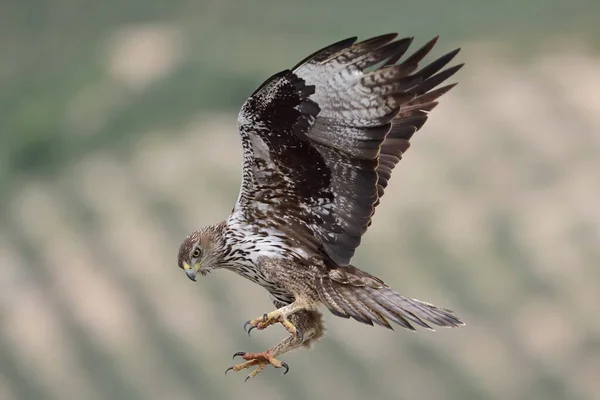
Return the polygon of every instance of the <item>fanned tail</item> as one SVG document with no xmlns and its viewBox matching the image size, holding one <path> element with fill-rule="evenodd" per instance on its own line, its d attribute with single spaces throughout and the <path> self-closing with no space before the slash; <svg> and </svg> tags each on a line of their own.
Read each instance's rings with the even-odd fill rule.
<svg viewBox="0 0 600 400">
<path fill-rule="evenodd" d="M 391 289 L 381 280 L 355 267 L 349 266 L 330 270 L 328 274 L 318 278 L 316 284 L 320 299 L 333 314 L 345 318 L 352 318 L 360 322 L 371 325 L 376 324 L 392 329 L 389 320 L 407 329 L 414 330 L 413 324 L 433 330 L 431 324 L 444 327 L 457 327 L 465 325 L 451 310 L 443 309 L 421 301 L 402 296 Z"/>
</svg>

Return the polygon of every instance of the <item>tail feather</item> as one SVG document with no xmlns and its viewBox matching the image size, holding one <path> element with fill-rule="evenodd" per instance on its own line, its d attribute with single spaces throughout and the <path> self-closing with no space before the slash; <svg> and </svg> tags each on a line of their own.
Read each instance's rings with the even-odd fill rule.
<svg viewBox="0 0 600 400">
<path fill-rule="evenodd" d="M 383 305 L 378 302 L 375 297 L 368 294 L 370 289 L 365 290 L 353 290 L 352 296 L 359 298 L 365 305 L 380 312 L 387 318 L 397 324 L 407 329 L 411 330 L 415 330 L 408 320 L 399 312 L 393 311 L 390 306 Z"/>
<path fill-rule="evenodd" d="M 352 266 L 330 270 L 328 274 L 317 279 L 317 290 L 321 300 L 332 313 L 343 318 L 352 318 L 360 322 L 371 325 L 376 324 L 391 329 L 393 329 L 388 320 L 410 330 L 415 330 L 412 324 L 433 330 L 432 325 L 447 327 L 457 327 L 465 324 L 450 310 L 440 308 L 428 303 L 402 296 L 394 291 L 377 278 Z"/>
<path fill-rule="evenodd" d="M 384 316 L 377 312 L 377 310 L 370 307 L 355 296 L 353 296 L 350 287 L 343 287 L 338 289 L 343 300 L 351 305 L 353 310 L 360 315 L 359 321 L 371 325 L 374 323 L 387 328 L 391 328 L 390 324 L 387 321 Z"/>
</svg>

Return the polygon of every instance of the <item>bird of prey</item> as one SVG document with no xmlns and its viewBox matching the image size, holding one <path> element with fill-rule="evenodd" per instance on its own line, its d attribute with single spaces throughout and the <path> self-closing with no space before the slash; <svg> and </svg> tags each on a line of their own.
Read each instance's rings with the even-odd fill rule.
<svg viewBox="0 0 600 400">
<path fill-rule="evenodd" d="M 289 371 L 288 365 L 277 357 L 299 347 L 308 347 L 324 335 L 321 306 L 337 316 L 392 329 L 391 322 L 413 331 L 415 325 L 431 329 L 431 325 L 457 327 L 464 324 L 452 311 L 400 295 L 380 279 L 352 265 L 351 260 L 388 185 L 392 171 L 407 150 L 412 135 L 423 126 L 439 98 L 456 84 L 438 87 L 461 68 L 462 64 L 444 69 L 460 50 L 454 50 L 419 69 L 419 64 L 435 45 L 437 37 L 405 58 L 413 38 L 398 39 L 393 32 L 356 43 L 356 37 L 340 41 L 311 54 L 295 66 L 274 75 L 263 83 L 244 103 L 238 116 L 238 125 L 243 151 L 242 183 L 237 201 L 228 218 L 220 223 L 203 227 L 189 235 L 182 243 L 178 255 L 178 265 L 193 280 L 216 269 L 230 270 L 264 287 L 269 293 L 276 309 L 246 323 L 247 333 L 279 323 L 289 332 L 289 337 L 263 353 L 235 353 L 246 361 L 227 369 L 237 371 L 254 367 L 246 379 L 256 375 L 269 365 Z"/>
</svg>

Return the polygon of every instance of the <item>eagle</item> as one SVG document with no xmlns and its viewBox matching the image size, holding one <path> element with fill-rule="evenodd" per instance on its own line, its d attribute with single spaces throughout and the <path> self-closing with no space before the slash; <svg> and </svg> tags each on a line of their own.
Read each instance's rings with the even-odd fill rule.
<svg viewBox="0 0 600 400">
<path fill-rule="evenodd" d="M 439 37 L 434 38 L 405 58 L 413 37 L 397 39 L 397 32 L 358 42 L 356 36 L 340 41 L 313 53 L 294 66 L 270 77 L 245 101 L 237 118 L 243 153 L 241 187 L 236 203 L 227 220 L 195 230 L 181 244 L 178 255 L 178 265 L 192 281 L 217 269 L 230 270 L 265 288 L 269 292 L 275 310 L 245 322 L 248 335 L 253 329 L 262 330 L 274 324 L 281 324 L 290 334 L 283 341 L 261 353 L 236 352 L 244 361 L 225 372 L 252 369 L 246 379 L 253 377 L 270 365 L 288 372 L 289 366 L 277 357 L 296 349 L 310 346 L 324 335 L 323 306 L 336 316 L 391 329 L 393 323 L 413 331 L 415 325 L 432 330 L 432 326 L 457 327 L 465 324 L 452 311 L 400 295 L 379 278 L 351 264 L 351 260 L 371 222 L 395 167 L 409 147 L 411 136 L 425 124 L 429 113 L 456 83 L 439 86 L 458 71 L 464 64 L 446 67 L 461 49 L 456 49 L 420 68 L 419 64 L 431 51 Z"/>
</svg>

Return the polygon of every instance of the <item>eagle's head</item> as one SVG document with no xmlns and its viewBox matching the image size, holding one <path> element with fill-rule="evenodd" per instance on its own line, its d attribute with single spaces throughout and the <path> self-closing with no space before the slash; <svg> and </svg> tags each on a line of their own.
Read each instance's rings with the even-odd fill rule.
<svg viewBox="0 0 600 400">
<path fill-rule="evenodd" d="M 223 251 L 223 247 L 221 237 L 222 226 L 218 225 L 206 226 L 188 235 L 182 243 L 179 250 L 178 257 L 178 266 L 185 271 L 187 276 L 195 282 L 197 273 L 205 275 L 218 266 Z"/>
</svg>

